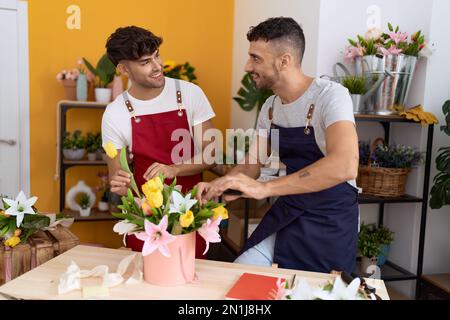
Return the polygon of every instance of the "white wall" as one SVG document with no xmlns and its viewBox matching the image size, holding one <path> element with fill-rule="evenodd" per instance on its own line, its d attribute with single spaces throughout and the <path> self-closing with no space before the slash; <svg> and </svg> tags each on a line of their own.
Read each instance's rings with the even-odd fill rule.
<svg viewBox="0 0 450 320">
<path fill-rule="evenodd" d="M 312 75 L 316 74 L 316 69 L 319 11 L 320 1 L 302 0 L 235 0 L 233 54 L 232 97 L 236 96 L 237 92 L 241 86 L 240 82 L 245 73 L 244 68 L 248 55 L 248 41 L 246 37 L 249 27 L 254 26 L 270 17 L 284 16 L 294 18 L 304 29 L 306 41 L 306 49 L 303 66 L 305 72 Z M 242 128 L 247 129 L 253 127 L 256 116 L 256 109 L 251 112 L 246 112 L 242 110 L 236 102 L 232 101 L 231 124 L 231 128 Z"/>
</svg>

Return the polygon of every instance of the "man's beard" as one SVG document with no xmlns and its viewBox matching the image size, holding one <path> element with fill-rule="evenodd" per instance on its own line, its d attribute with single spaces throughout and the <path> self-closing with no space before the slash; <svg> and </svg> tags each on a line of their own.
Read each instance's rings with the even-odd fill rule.
<svg viewBox="0 0 450 320">
<path fill-rule="evenodd" d="M 260 90 L 264 90 L 271 89 L 277 81 L 279 78 L 278 73 L 275 71 L 273 76 L 270 76 L 262 75 L 258 73 L 251 73 L 254 74 L 258 77 L 258 81 L 255 81 L 251 76 L 252 81 L 257 89 Z"/>
<path fill-rule="evenodd" d="M 165 78 L 164 75 L 161 82 L 153 81 L 137 81 L 135 80 L 139 86 L 149 89 L 155 89 L 159 88 L 164 87 L 165 83 Z"/>
</svg>

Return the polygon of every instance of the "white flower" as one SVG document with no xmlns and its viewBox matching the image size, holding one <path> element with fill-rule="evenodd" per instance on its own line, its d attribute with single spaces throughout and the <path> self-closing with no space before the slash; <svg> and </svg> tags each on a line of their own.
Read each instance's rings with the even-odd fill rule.
<svg viewBox="0 0 450 320">
<path fill-rule="evenodd" d="M 134 224 L 129 222 L 128 220 L 124 220 L 116 223 L 113 228 L 113 231 L 121 235 L 123 234 L 123 242 L 126 247 L 125 239 L 126 235 L 136 230 L 137 229 L 137 225 Z"/>
<path fill-rule="evenodd" d="M 305 279 L 300 279 L 297 283 L 297 281 L 292 289 L 286 291 L 286 298 L 289 296 L 290 299 L 297 300 L 313 300 L 317 299 L 326 300 L 359 300 L 364 299 L 358 294 L 358 290 L 360 286 L 360 278 L 355 278 L 347 287 L 340 277 L 337 277 L 333 285 L 333 289 L 331 291 L 325 290 L 321 287 L 316 289 L 311 288 L 308 283 Z"/>
<path fill-rule="evenodd" d="M 23 220 L 25 214 L 36 214 L 32 207 L 38 198 L 36 197 L 32 197 L 29 199 L 27 199 L 23 191 L 20 191 L 16 199 L 15 200 L 4 198 L 3 199 L 10 207 L 4 213 L 12 216 L 16 216 L 16 224 L 18 228 Z"/>
<path fill-rule="evenodd" d="M 372 40 L 376 41 L 377 40 L 381 37 L 383 33 L 379 28 L 374 27 L 369 29 L 368 30 L 365 35 L 365 39 L 368 40 Z"/>
<path fill-rule="evenodd" d="M 173 191 L 171 195 L 173 203 L 171 203 L 169 209 L 169 213 L 184 213 L 188 211 L 191 207 L 197 203 L 197 200 L 193 199 L 191 199 L 191 193 L 187 194 L 185 197 L 177 191 Z"/>
</svg>

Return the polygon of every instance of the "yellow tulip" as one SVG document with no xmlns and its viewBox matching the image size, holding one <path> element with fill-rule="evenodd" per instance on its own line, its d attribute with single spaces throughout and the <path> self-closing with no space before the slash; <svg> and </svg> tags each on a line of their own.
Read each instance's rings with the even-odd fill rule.
<svg viewBox="0 0 450 320">
<path fill-rule="evenodd" d="M 181 215 L 180 216 L 179 221 L 181 226 L 187 228 L 185 227 L 189 227 L 192 223 L 194 219 L 193 211 L 189 210 L 187 212 Z"/>
<path fill-rule="evenodd" d="M 20 238 L 16 236 L 13 236 L 11 237 L 7 240 L 4 242 L 5 246 L 13 247 L 20 243 Z"/>
<path fill-rule="evenodd" d="M 158 208 L 162 206 L 163 202 L 163 196 L 161 191 L 159 190 L 157 190 L 157 191 L 146 194 L 147 201 L 149 205 L 153 208 Z"/>
<path fill-rule="evenodd" d="M 103 147 L 105 151 L 108 156 L 108 157 L 112 159 L 116 157 L 118 153 L 116 148 L 114 144 L 110 141 Z"/>
<path fill-rule="evenodd" d="M 19 237 L 21 235 L 22 231 L 21 229 L 16 229 L 14 233 L 14 236 Z"/>
<path fill-rule="evenodd" d="M 214 213 L 213 220 L 216 220 L 219 216 L 223 219 L 222 220 L 228 219 L 228 210 L 223 206 L 222 206 L 212 209 L 213 213 Z"/>
<path fill-rule="evenodd" d="M 163 189 L 163 184 L 159 176 L 157 176 L 152 179 L 147 181 L 143 186 L 142 184 L 142 190 L 143 192 L 146 196 L 148 199 L 148 194 L 158 191 L 162 191 Z"/>
</svg>

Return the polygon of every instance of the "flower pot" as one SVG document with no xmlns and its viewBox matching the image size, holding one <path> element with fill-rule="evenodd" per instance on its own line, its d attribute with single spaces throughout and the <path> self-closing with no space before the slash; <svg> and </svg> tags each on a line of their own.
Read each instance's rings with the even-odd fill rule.
<svg viewBox="0 0 450 320">
<path fill-rule="evenodd" d="M 364 106 L 361 102 L 362 95 L 360 94 L 351 94 L 351 96 L 353 107 L 353 112 L 356 114 L 361 114 L 365 113 Z"/>
<path fill-rule="evenodd" d="M 367 274 L 372 274 L 375 270 L 375 266 L 376 268 L 378 258 L 376 257 L 370 257 L 372 258 L 366 257 L 362 257 L 361 262 L 361 272 Z"/>
<path fill-rule="evenodd" d="M 91 208 L 89 207 L 84 209 L 82 208 L 79 209 L 80 216 L 85 217 L 89 216 L 91 212 Z"/>
<path fill-rule="evenodd" d="M 63 149 L 63 154 L 65 159 L 66 158 L 68 160 L 79 160 L 83 158 L 85 154 L 86 149 Z"/>
<path fill-rule="evenodd" d="M 97 160 L 103 160 L 102 154 L 106 154 L 105 153 L 103 149 L 98 149 L 96 152 L 96 156 Z"/>
<path fill-rule="evenodd" d="M 376 56 L 366 56 L 357 58 L 355 67 L 357 74 L 364 74 L 375 80 L 387 71 L 392 74 L 392 77 L 386 77 L 382 84 L 371 97 L 367 100 L 367 109 L 378 115 L 389 115 L 397 113 L 391 107 L 395 105 L 404 105 L 409 93 L 418 58 L 414 56 L 400 54 L 398 55 L 389 55 L 379 58 Z"/>
<path fill-rule="evenodd" d="M 81 73 L 80 73 L 79 77 L 78 75 L 76 90 L 76 97 L 78 101 L 87 101 L 88 91 L 86 75 Z"/>
<path fill-rule="evenodd" d="M 193 281 L 195 276 L 195 248 L 196 232 L 190 232 L 192 233 L 176 236 L 176 240 L 168 244 L 168 246 L 171 256 L 168 258 L 164 256 L 157 250 L 150 254 L 143 257 L 144 275 L 144 280 L 154 285 L 163 286 L 176 286 L 185 284 Z"/>
<path fill-rule="evenodd" d="M 111 100 L 111 94 L 112 90 L 109 88 L 96 88 L 95 91 L 95 98 L 97 102 L 104 103 L 109 103 Z"/>
<path fill-rule="evenodd" d="M 100 201 L 98 204 L 98 209 L 101 211 L 107 211 L 109 210 L 109 206 L 108 202 Z"/>
<path fill-rule="evenodd" d="M 76 80 L 68 79 L 64 79 L 62 81 L 64 88 L 67 101 L 68 100 L 75 101 L 77 97 L 77 90 L 76 88 L 77 84 Z"/>
<path fill-rule="evenodd" d="M 95 153 L 91 153 L 90 151 L 87 155 L 89 161 L 95 161 L 97 158 L 97 154 Z"/>
<path fill-rule="evenodd" d="M 381 252 L 379 256 L 378 255 L 378 260 L 377 265 L 381 267 L 382 266 L 384 265 L 387 259 L 387 257 L 390 251 L 390 245 L 383 245 L 381 248 Z"/>
</svg>

